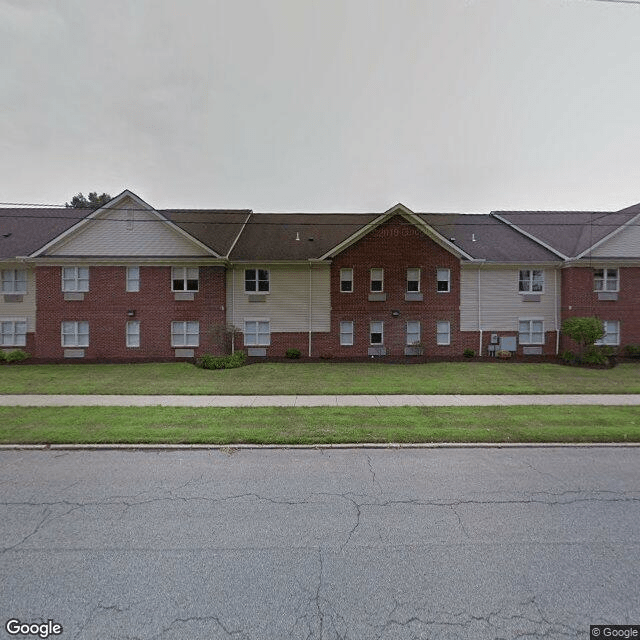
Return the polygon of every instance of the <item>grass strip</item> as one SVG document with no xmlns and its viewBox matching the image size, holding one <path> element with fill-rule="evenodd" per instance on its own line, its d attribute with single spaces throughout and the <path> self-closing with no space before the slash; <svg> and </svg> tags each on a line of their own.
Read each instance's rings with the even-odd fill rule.
<svg viewBox="0 0 640 640">
<path fill-rule="evenodd" d="M 344 394 L 527 394 L 576 393 L 640 393 L 640 363 L 624 363 L 612 369 L 591 369 L 547 363 L 499 362 L 472 362 L 460 362 L 395 365 L 376 362 L 354 363 L 262 363 L 229 370 L 202 370 L 188 363 L 154 363 L 121 365 L 109 364 L 8 365 L 0 366 L 0 388 L 4 394 L 143 394 L 215 395 Z"/>
<path fill-rule="evenodd" d="M 143 443 L 237 444 L 242 443 L 287 444 L 459 442 L 508 442 L 512 443 L 569 442 L 640 442 L 640 409 L 633 407 L 570 406 L 538 406 L 534 407 L 397 407 L 293 408 L 289 407 L 241 408 L 109 407 L 0 407 L 0 444 Z"/>
</svg>

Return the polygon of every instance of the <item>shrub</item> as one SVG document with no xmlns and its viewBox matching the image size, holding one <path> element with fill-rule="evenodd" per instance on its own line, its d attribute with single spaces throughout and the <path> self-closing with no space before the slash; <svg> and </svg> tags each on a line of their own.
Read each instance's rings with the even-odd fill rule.
<svg viewBox="0 0 640 640">
<path fill-rule="evenodd" d="M 233 354 L 226 356 L 215 356 L 208 354 L 206 354 L 198 358 L 195 365 L 204 369 L 227 369 L 241 367 L 246 363 L 246 355 L 244 351 L 238 351 Z"/>
<path fill-rule="evenodd" d="M 561 355 L 561 357 L 564 362 L 568 364 L 572 364 L 576 363 L 576 358 L 575 354 L 571 351 L 569 350 L 565 350 Z"/>
<path fill-rule="evenodd" d="M 1 350 L 0 351 L 0 362 L 4 362 L 6 359 L 6 355 L 5 351 Z"/>
<path fill-rule="evenodd" d="M 299 359 L 301 355 L 301 353 L 299 349 L 293 348 L 289 348 L 291 349 L 287 349 L 286 354 L 285 354 L 287 358 L 292 359 Z"/>
<path fill-rule="evenodd" d="M 640 358 L 640 345 L 627 345 L 624 350 L 624 352 L 627 357 L 634 358 Z"/>
<path fill-rule="evenodd" d="M 474 350 L 469 348 L 465 348 L 463 352 L 463 356 L 466 358 L 472 358 L 476 355 Z"/>
<path fill-rule="evenodd" d="M 585 352 L 585 348 L 591 345 L 604 336 L 604 326 L 602 321 L 595 317 L 573 317 L 565 320 L 562 324 L 562 332 L 578 343 L 580 358 Z"/>
<path fill-rule="evenodd" d="M 8 363 L 18 362 L 23 361 L 31 357 L 29 353 L 23 350 L 17 349 L 19 350 L 15 350 L 7 352 L 3 352 L 3 359 Z"/>
<path fill-rule="evenodd" d="M 606 350 L 593 345 L 586 349 L 583 355 L 581 360 L 583 364 L 596 365 L 604 365 L 608 364 L 608 354 Z"/>
</svg>

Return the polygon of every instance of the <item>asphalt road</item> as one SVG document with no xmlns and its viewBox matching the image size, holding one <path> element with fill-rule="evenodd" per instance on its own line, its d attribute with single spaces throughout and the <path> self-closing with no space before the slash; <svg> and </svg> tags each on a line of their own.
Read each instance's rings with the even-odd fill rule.
<svg viewBox="0 0 640 640">
<path fill-rule="evenodd" d="M 383 450 L 101 451 L 0 451 L 0 594 L 1 638 L 38 638 L 8 634 L 4 625 L 10 618 L 25 623 L 48 621 L 62 625 L 61 639 L 199 640 L 224 639 L 447 639 L 589 638 L 589 624 L 640 624 L 640 448 Z"/>
</svg>

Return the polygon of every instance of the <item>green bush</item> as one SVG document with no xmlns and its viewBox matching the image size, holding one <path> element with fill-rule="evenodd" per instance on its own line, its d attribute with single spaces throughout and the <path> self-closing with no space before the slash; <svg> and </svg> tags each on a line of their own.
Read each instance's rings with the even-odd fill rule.
<svg viewBox="0 0 640 640">
<path fill-rule="evenodd" d="M 612 348 L 608 346 L 600 346 L 592 345 L 586 349 L 582 357 L 582 363 L 590 365 L 610 365 L 610 358 L 615 354 Z"/>
<path fill-rule="evenodd" d="M 287 349 L 286 354 L 285 354 L 287 358 L 292 359 L 299 359 L 301 355 L 301 353 L 299 349 L 293 348 L 289 348 L 291 349 Z"/>
<path fill-rule="evenodd" d="M 465 348 L 463 352 L 463 356 L 466 358 L 472 358 L 476 355 L 474 350 L 469 348 Z"/>
<path fill-rule="evenodd" d="M 226 356 L 215 356 L 208 354 L 206 354 L 197 359 L 196 366 L 205 369 L 227 369 L 241 367 L 246 363 L 246 355 L 244 351 L 238 351 L 233 354 Z"/>
<path fill-rule="evenodd" d="M 4 360 L 8 363 L 18 362 L 23 361 L 31 357 L 29 353 L 23 350 L 18 349 L 7 352 L 2 352 Z"/>
<path fill-rule="evenodd" d="M 561 355 L 562 360 L 566 363 L 568 364 L 572 364 L 576 363 L 577 360 L 575 354 L 571 351 L 569 350 L 565 350 Z"/>
<path fill-rule="evenodd" d="M 624 352 L 627 357 L 634 358 L 640 358 L 640 345 L 627 345 L 624 350 Z"/>
</svg>

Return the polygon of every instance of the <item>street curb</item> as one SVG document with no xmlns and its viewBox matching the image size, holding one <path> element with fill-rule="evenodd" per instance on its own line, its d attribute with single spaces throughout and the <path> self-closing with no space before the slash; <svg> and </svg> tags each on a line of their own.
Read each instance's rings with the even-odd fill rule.
<svg viewBox="0 0 640 640">
<path fill-rule="evenodd" d="M 275 450 L 302 449 L 300 450 L 363 449 L 467 449 L 471 448 L 490 449 L 554 448 L 640 448 L 640 443 L 363 443 L 361 444 L 304 444 L 300 445 L 258 444 L 230 444 L 226 445 L 202 444 L 57 444 L 50 445 L 36 444 L 8 444 L 0 445 L 0 451 L 16 450 L 35 451 L 88 451 L 95 450 L 99 451 L 110 450 L 124 451 L 131 450 L 156 451 L 183 451 L 218 450 L 226 453 L 241 450 L 258 450 L 262 449 Z"/>
</svg>

